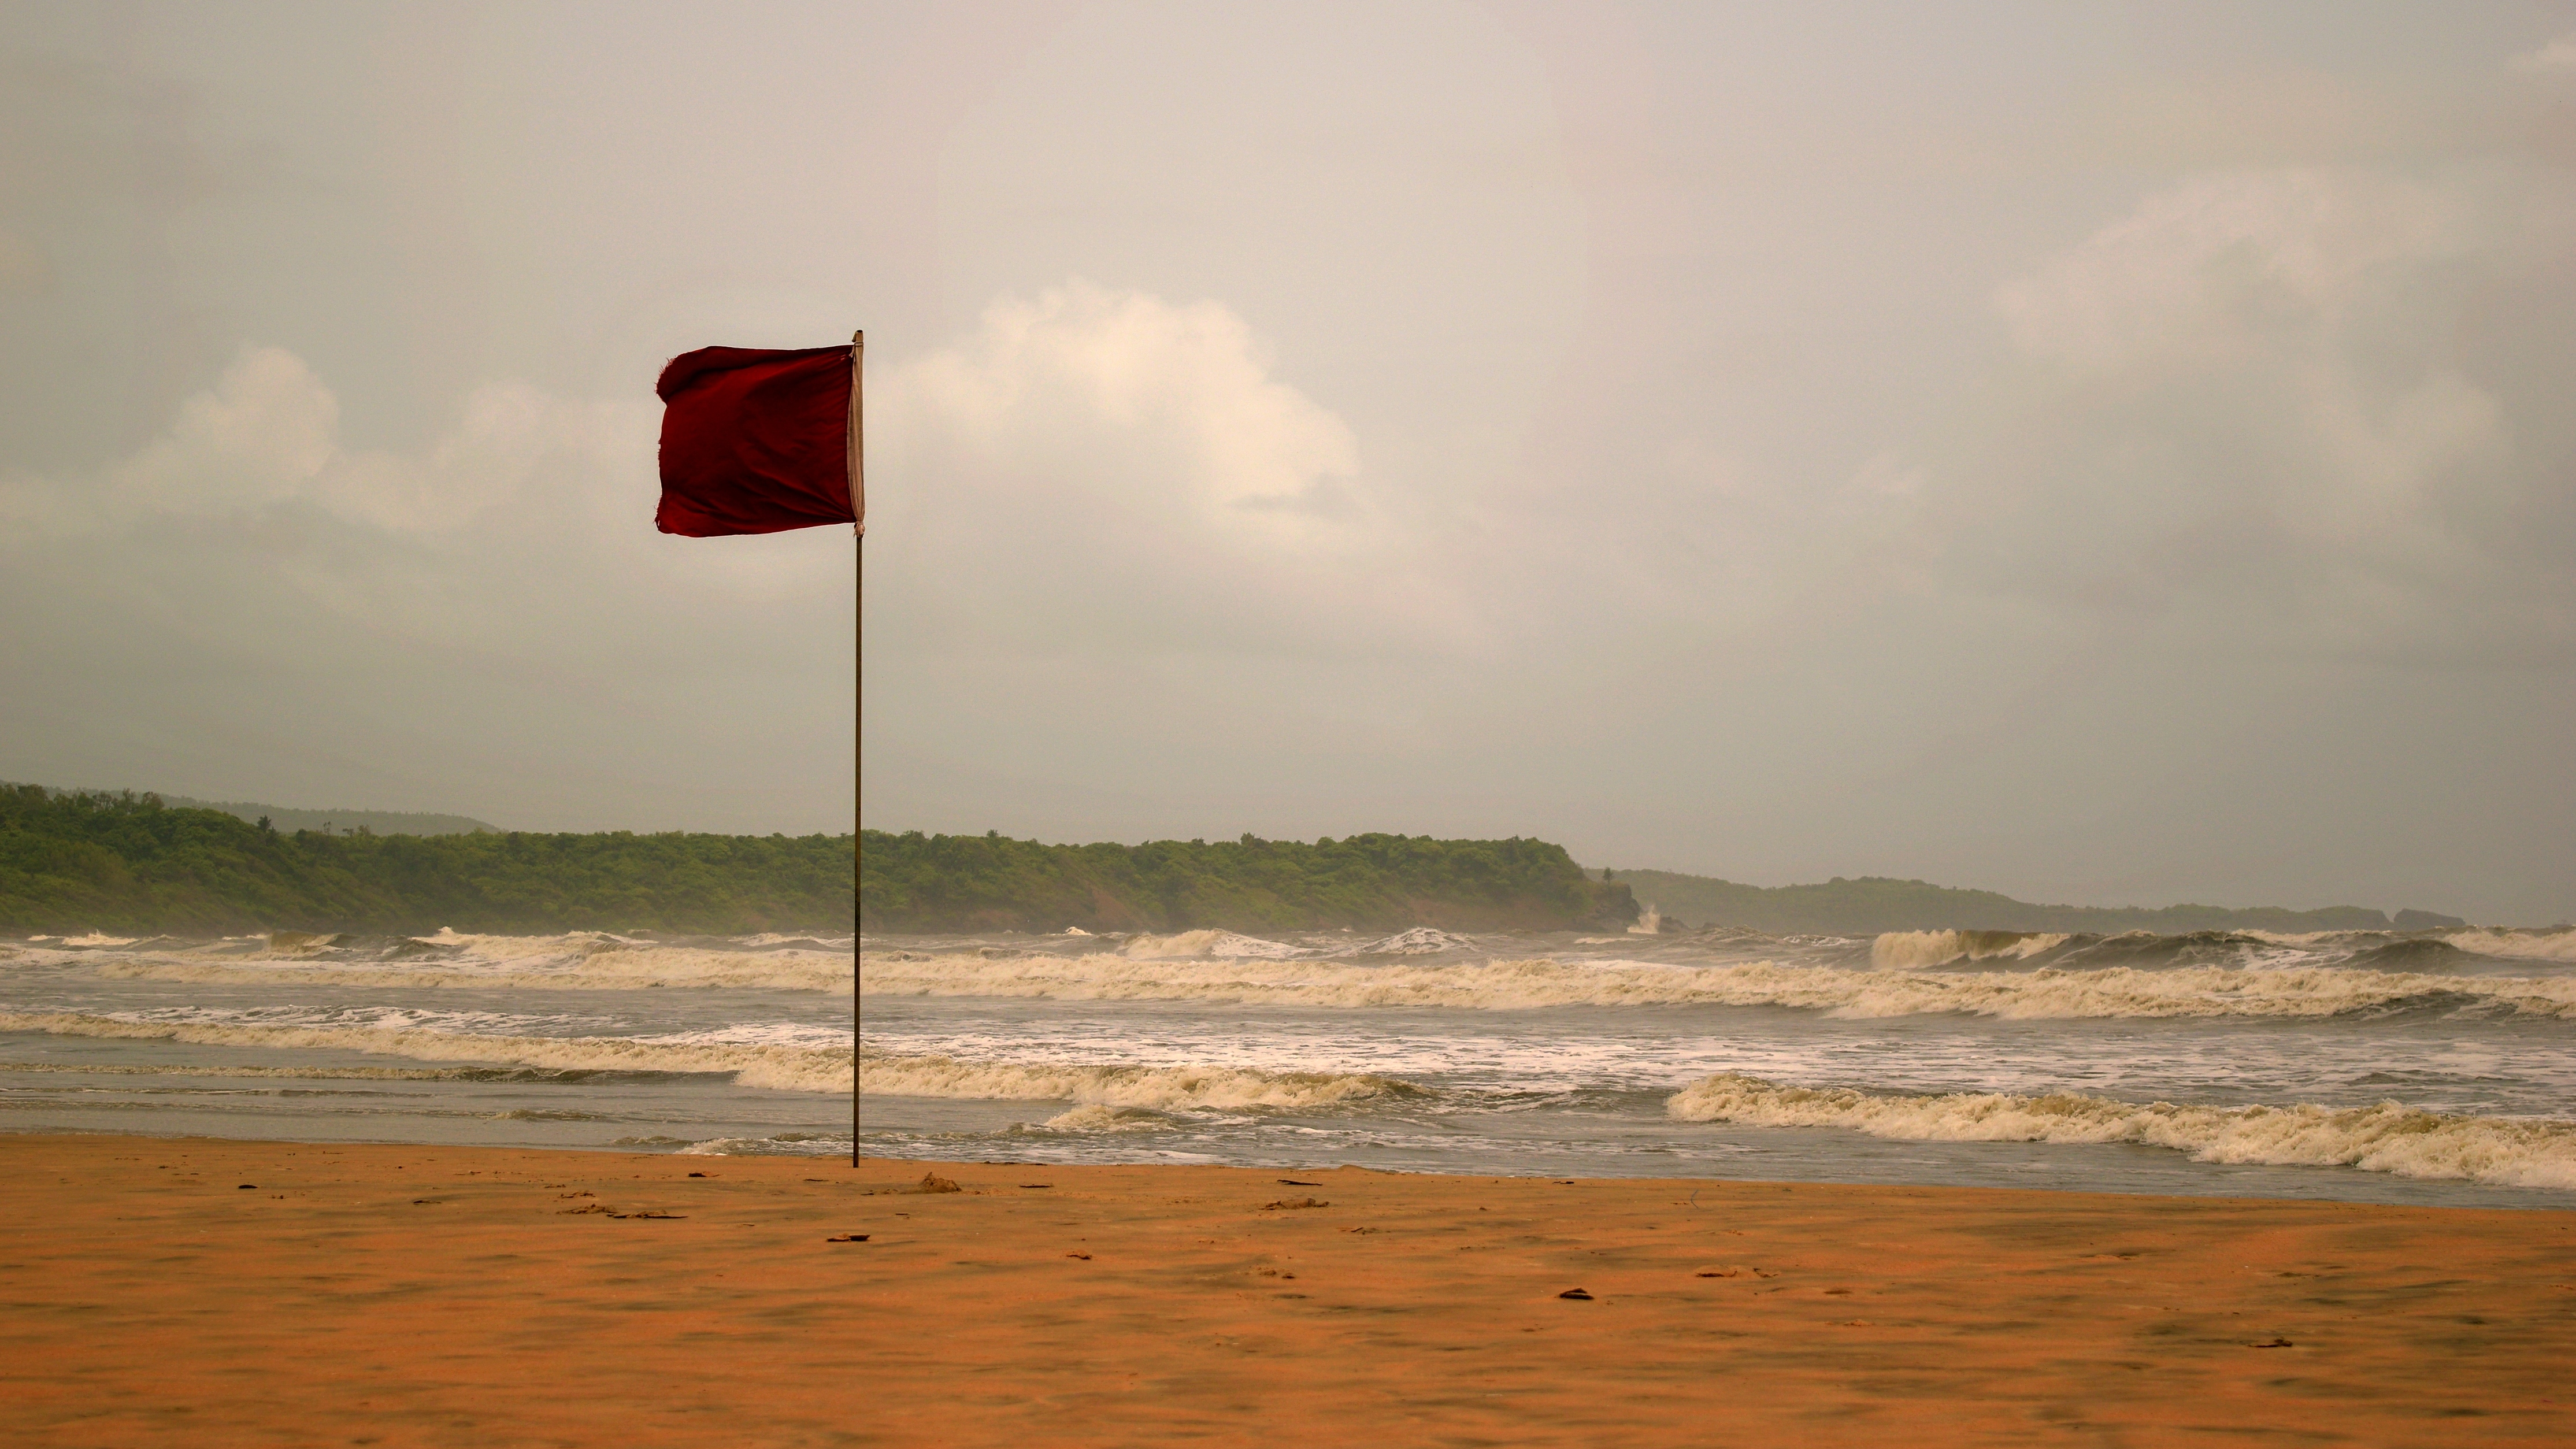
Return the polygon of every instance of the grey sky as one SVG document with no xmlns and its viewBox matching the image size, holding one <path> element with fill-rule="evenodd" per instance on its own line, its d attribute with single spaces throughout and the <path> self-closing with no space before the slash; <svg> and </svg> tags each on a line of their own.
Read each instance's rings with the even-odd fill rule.
<svg viewBox="0 0 2576 1449">
<path fill-rule="evenodd" d="M 1766 882 L 1891 873 L 2066 901 L 2414 905 L 2527 922 L 2576 912 L 2576 6 L 2560 5 L 148 6 L 11 6 L 0 52 L 0 777 L 473 815 L 525 828 L 846 829 L 851 543 L 835 532 L 691 542 L 652 533 L 653 373 L 681 349 L 870 338 L 868 824 L 1080 839 L 1397 832 L 1545 835 L 1585 858 Z"/>
</svg>

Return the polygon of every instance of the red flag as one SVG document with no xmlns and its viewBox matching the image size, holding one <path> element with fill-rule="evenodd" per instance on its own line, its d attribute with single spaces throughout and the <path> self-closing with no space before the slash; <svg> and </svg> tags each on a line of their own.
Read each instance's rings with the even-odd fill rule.
<svg viewBox="0 0 2576 1449">
<path fill-rule="evenodd" d="M 655 519 L 661 532 L 697 537 L 768 533 L 838 523 L 864 524 L 864 497 L 858 479 L 856 381 L 857 345 L 779 351 L 708 346 L 672 359 L 661 374 L 656 391 L 666 404 L 660 449 L 662 495 Z"/>
</svg>

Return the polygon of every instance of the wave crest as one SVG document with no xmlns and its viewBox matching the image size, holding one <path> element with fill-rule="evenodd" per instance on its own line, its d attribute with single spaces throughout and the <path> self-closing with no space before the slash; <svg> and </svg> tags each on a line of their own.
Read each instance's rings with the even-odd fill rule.
<svg viewBox="0 0 2576 1449">
<path fill-rule="evenodd" d="M 1881 968 L 1918 968 L 1941 965 L 1960 960 L 2025 959 L 2050 951 L 2070 940 L 2069 934 L 1974 930 L 1929 930 L 1882 933 L 1873 940 L 1871 956 L 1873 966 Z"/>
<path fill-rule="evenodd" d="M 1140 1067 L 968 1061 L 933 1055 L 881 1055 L 871 1052 L 862 1061 L 862 1087 L 869 1093 L 959 1099 L 1069 1101 L 1085 1106 L 1161 1111 L 1244 1108 L 1308 1109 L 1423 1095 L 1424 1089 L 1394 1078 L 1358 1073 L 1280 1072 L 1201 1066 Z"/>
<path fill-rule="evenodd" d="M 2576 928 L 2563 928 L 2547 931 L 2498 930 L 2479 929 L 2453 933 L 2445 938 L 2454 948 L 2482 955 L 2576 962 Z"/>
<path fill-rule="evenodd" d="M 2314 1105 L 2224 1108 L 2130 1103 L 2069 1093 L 2031 1097 L 1993 1092 L 1920 1096 L 1873 1093 L 1853 1089 L 1784 1087 L 1731 1072 L 1710 1077 L 1668 1098 L 1667 1113 L 1678 1120 L 1739 1122 L 1762 1126 L 1846 1128 L 1897 1140 L 2142 1144 L 2182 1151 L 2199 1161 L 2288 1166 L 2346 1166 L 2410 1177 L 2464 1180 L 2504 1186 L 2576 1189 L 2576 1123 L 2444 1115 L 2389 1102 L 2344 1110 Z"/>
<path fill-rule="evenodd" d="M 1119 953 L 1131 959 L 1199 959 L 1220 958 L 1287 959 L 1307 954 L 1303 948 L 1217 929 L 1199 929 L 1168 935 L 1139 934 L 1126 940 Z"/>
<path fill-rule="evenodd" d="M 1546 958 L 1443 965 L 1243 960 L 1136 960 L 1118 956 L 1036 956 L 1007 960 L 945 954 L 910 960 L 869 959 L 867 990 L 888 995 L 1038 997 L 1068 1000 L 1184 1000 L 1342 1007 L 1442 1007 L 1462 1009 L 1681 1005 L 1780 1006 L 1861 1018 L 1956 1013 L 2019 1019 L 2150 1017 L 2312 1017 L 2431 1004 L 2576 1018 L 2576 977 L 2465 977 L 2324 967 L 2197 966 L 2155 970 L 2126 967 L 1976 973 L 1793 966 L 1764 962 L 1711 966 L 1562 963 Z"/>
<path fill-rule="evenodd" d="M 777 1090 L 848 1093 L 851 1081 L 848 1049 L 753 1043 L 610 1037 L 564 1038 L 474 1034 L 413 1027 L 307 1026 L 141 1020 L 76 1013 L 0 1012 L 0 1030 L 107 1039 L 154 1040 L 257 1049 L 352 1051 L 430 1061 L 501 1063 L 524 1067 L 595 1071 L 732 1074 L 739 1085 Z"/>
</svg>

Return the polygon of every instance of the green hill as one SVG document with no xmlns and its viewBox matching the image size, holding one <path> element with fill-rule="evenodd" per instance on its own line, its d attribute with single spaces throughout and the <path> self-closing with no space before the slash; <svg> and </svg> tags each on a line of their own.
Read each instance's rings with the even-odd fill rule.
<svg viewBox="0 0 2576 1449">
<path fill-rule="evenodd" d="M 852 921 L 852 838 L 608 833 L 335 834 L 264 827 L 223 810 L 174 806 L 155 796 L 0 787 L 0 932 L 237 933 L 279 929 L 420 933 L 447 926 L 466 931 L 657 930 L 715 933 L 849 931 Z M 1462 841 L 1369 834 L 1338 841 L 1049 845 L 1000 837 L 866 833 L 866 924 L 880 930 L 1242 929 L 1624 925 L 1636 915 L 1629 888 L 1587 879 L 1560 847 L 1533 840 Z"/>
<path fill-rule="evenodd" d="M 2390 917 L 2377 910 L 2346 905 L 2302 912 L 2272 907 L 2236 909 L 2186 904 L 2155 908 L 2036 905 L 1987 891 L 1942 887 L 1915 880 L 1837 877 L 1827 883 L 1764 888 L 1705 877 L 1654 870 L 1615 871 L 1644 902 L 1695 925 L 1741 926 L 1776 934 L 1868 935 L 1886 931 L 1944 929 L 2114 933 L 2142 930 L 2171 934 L 2193 931 L 2258 929 L 2281 932 L 2390 928 Z M 2457 918 L 2410 910 L 2400 913 L 2400 926 L 2429 928 L 2465 924 Z"/>
<path fill-rule="evenodd" d="M 222 811 L 170 806 L 151 795 L 60 793 L 33 786 L 0 787 L 0 932 L 226 933 L 281 929 L 418 933 L 448 926 L 467 931 L 544 932 L 590 928 L 716 932 L 849 930 L 854 863 L 849 836 L 749 837 L 678 833 L 349 835 L 267 829 Z"/>
<path fill-rule="evenodd" d="M 344 835 L 363 831 L 375 834 L 438 835 L 484 832 L 498 833 L 500 828 L 475 818 L 454 814 L 343 809 L 302 809 L 255 802 L 201 800 L 182 796 L 160 795 L 164 806 L 216 810 L 253 823 L 266 818 L 278 831 L 314 830 Z"/>
<path fill-rule="evenodd" d="M 1560 846 L 1532 839 L 1453 840 L 1373 834 L 1315 841 L 1159 841 L 1142 844 L 1050 845 L 1001 837 L 869 833 L 862 836 L 866 859 L 862 922 L 870 930 L 1176 930 L 1215 926 L 1247 931 L 1307 928 L 1401 929 L 1423 924 L 1458 929 L 1624 927 L 1637 913 L 1629 888 L 1588 878 Z"/>
</svg>

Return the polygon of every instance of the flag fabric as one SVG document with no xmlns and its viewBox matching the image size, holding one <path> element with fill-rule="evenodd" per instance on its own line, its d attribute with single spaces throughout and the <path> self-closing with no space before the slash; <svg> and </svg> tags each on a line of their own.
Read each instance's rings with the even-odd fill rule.
<svg viewBox="0 0 2576 1449">
<path fill-rule="evenodd" d="M 781 351 L 708 346 L 672 359 L 659 377 L 657 392 L 666 405 L 660 447 L 662 494 L 655 521 L 661 532 L 697 537 L 768 533 L 838 523 L 864 525 L 864 494 L 856 476 L 856 345 Z"/>
</svg>

